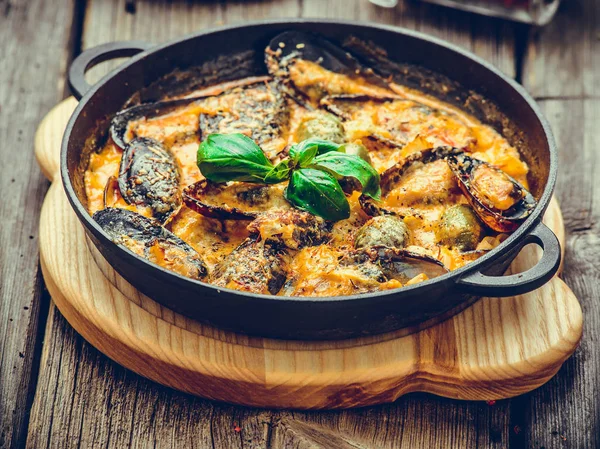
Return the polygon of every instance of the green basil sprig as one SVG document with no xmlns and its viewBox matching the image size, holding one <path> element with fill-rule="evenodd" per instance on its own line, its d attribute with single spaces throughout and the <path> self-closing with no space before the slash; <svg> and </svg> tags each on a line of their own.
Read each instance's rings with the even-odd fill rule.
<svg viewBox="0 0 600 449">
<path fill-rule="evenodd" d="M 341 145 L 325 140 L 311 138 L 290 147 L 289 158 L 283 160 L 274 166 L 255 142 L 243 134 L 211 134 L 200 145 L 197 156 L 197 163 L 203 175 L 209 180 L 215 182 L 242 181 L 246 182 L 272 184 L 289 181 L 285 194 L 286 199 L 296 207 L 328 220 L 335 221 L 350 217 L 350 206 L 338 180 L 353 178 L 358 181 L 364 194 L 376 200 L 380 199 L 380 177 L 376 170 L 368 163 L 359 157 L 338 151 Z"/>
</svg>

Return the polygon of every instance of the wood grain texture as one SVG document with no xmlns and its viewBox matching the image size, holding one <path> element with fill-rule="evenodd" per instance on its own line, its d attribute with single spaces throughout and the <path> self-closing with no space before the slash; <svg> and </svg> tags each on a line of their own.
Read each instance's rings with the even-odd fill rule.
<svg viewBox="0 0 600 449">
<path fill-rule="evenodd" d="M 596 128 L 600 120 L 600 100 L 594 99 L 544 100 L 541 105 L 554 130 L 560 150 L 560 169 L 557 192 L 563 206 L 567 235 L 564 279 L 569 284 L 580 300 L 585 316 L 584 337 L 579 348 L 555 378 L 541 389 L 518 400 L 522 411 L 523 445 L 527 447 L 554 449 L 567 447 L 580 448 L 600 448 L 600 359 L 598 355 L 598 330 L 600 326 L 600 310 L 599 297 L 600 273 L 597 262 L 600 251 L 600 202 L 597 178 L 597 168 L 600 163 L 599 145 L 600 141 Z"/>
<path fill-rule="evenodd" d="M 563 282 L 557 278 L 535 292 L 514 298 L 486 298 L 448 321 L 404 338 L 394 334 L 336 342 L 291 342 L 247 337 L 214 329 L 173 313 L 138 292 L 115 272 L 91 244 L 86 245 L 85 235 L 67 200 L 56 173 L 42 210 L 40 229 L 41 264 L 47 286 L 61 312 L 80 334 L 108 356 L 143 376 L 185 392 L 223 401 L 263 407 L 316 409 L 325 408 L 343 408 L 391 402 L 407 392 L 423 391 L 460 399 L 496 399 L 517 395 L 537 387 L 548 380 L 575 348 L 581 335 L 582 317 L 578 302 Z M 530 248 L 521 253 L 510 268 L 515 272 L 522 272 L 538 261 L 538 252 Z M 37 160 L 48 161 L 59 153 L 49 140 L 36 147 Z M 65 114 L 58 107 L 41 126 L 64 127 Z M 553 202 L 546 216 L 548 226 L 563 225 L 558 206 Z M 72 101 L 66 100 L 61 107 L 73 107 Z"/>
<path fill-rule="evenodd" d="M 585 315 L 584 337 L 579 348 L 554 379 L 542 388 L 518 400 L 516 405 L 522 413 L 515 418 L 522 429 L 519 444 L 523 447 L 554 449 L 565 448 L 600 448 L 600 361 L 597 336 L 600 329 L 600 319 L 598 255 L 600 251 L 600 188 L 596 178 L 600 160 L 600 139 L 597 129 L 600 118 L 600 34 L 600 4 L 594 0 L 563 1 L 557 17 L 549 26 L 532 32 L 526 54 L 523 78 L 525 85 L 540 101 L 543 111 L 551 124 L 559 147 L 559 174 L 556 193 L 562 205 L 567 234 L 564 278 L 579 298 Z"/>
<path fill-rule="evenodd" d="M 62 98 L 65 69 L 70 50 L 69 41 L 74 7 L 72 0 L 58 0 L 52 3 L 41 0 L 0 1 L 0 137 L 0 165 L 2 172 L 0 176 L 0 215 L 3 221 L 0 230 L 0 448 L 16 448 L 22 444 L 26 435 L 28 415 L 35 387 L 43 327 L 49 299 L 42 300 L 42 284 L 38 266 L 38 223 L 39 211 L 47 186 L 35 162 L 31 151 L 35 129 L 41 118 Z"/>
<path fill-rule="evenodd" d="M 531 28 L 524 61 L 523 82 L 526 88 L 537 98 L 581 98 L 600 97 L 600 29 L 600 3 L 595 0 L 573 0 L 563 1 L 556 17 L 548 26 L 541 28 Z"/>
</svg>

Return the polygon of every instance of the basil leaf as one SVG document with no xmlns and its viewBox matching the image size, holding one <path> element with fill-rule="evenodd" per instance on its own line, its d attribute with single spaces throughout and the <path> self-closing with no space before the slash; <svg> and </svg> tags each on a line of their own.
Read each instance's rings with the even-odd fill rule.
<svg viewBox="0 0 600 449">
<path fill-rule="evenodd" d="M 324 154 L 333 151 L 337 151 L 341 145 L 334 142 L 316 138 L 311 138 L 303 141 L 298 144 L 291 147 L 289 152 L 290 158 L 300 166 L 305 166 L 309 164 L 316 155 Z"/>
<path fill-rule="evenodd" d="M 273 165 L 260 148 L 253 140 L 242 134 L 211 134 L 200 144 L 197 155 L 197 165 L 204 176 L 211 181 L 216 182 L 238 181 L 255 182 L 262 182 L 266 175 L 273 169 Z"/>
<path fill-rule="evenodd" d="M 345 219 L 350 216 L 350 206 L 339 184 L 335 178 L 328 173 L 318 170 L 309 168 L 293 170 L 289 184 L 285 192 L 285 196 L 288 201 L 298 208 L 319 216 L 327 220 L 334 221 Z"/>
<path fill-rule="evenodd" d="M 318 150 L 318 145 L 309 145 L 301 152 L 297 156 L 295 161 L 298 167 L 304 167 L 309 164 L 310 164 L 317 154 Z"/>
<path fill-rule="evenodd" d="M 316 157 L 310 167 L 328 172 L 337 177 L 351 177 L 357 179 L 360 183 L 362 187 L 362 191 L 365 195 L 377 200 L 381 198 L 380 181 L 380 177 L 378 173 L 368 162 L 357 156 L 339 152 L 331 152 Z"/>
<path fill-rule="evenodd" d="M 269 184 L 274 184 L 285 181 L 289 178 L 290 172 L 290 159 L 285 159 L 279 163 L 266 175 L 264 179 L 264 183 Z"/>
</svg>

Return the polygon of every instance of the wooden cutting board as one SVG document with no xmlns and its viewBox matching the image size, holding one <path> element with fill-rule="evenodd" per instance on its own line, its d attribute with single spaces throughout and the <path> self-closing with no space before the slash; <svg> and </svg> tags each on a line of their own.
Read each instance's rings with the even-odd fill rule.
<svg viewBox="0 0 600 449">
<path fill-rule="evenodd" d="M 53 182 L 42 208 L 40 227 L 41 264 L 46 284 L 59 310 L 82 336 L 110 358 L 145 377 L 182 391 L 212 399 L 259 407 L 314 409 L 354 407 L 389 402 L 408 392 L 421 391 L 458 399 L 485 400 L 504 398 L 528 392 L 548 381 L 576 348 L 582 334 L 582 313 L 579 303 L 569 288 L 557 277 L 535 292 L 509 298 L 485 298 L 447 321 L 412 335 L 401 337 L 395 333 L 343 341 L 303 342 L 256 338 L 224 331 L 199 323 L 173 312 L 140 293 L 116 273 L 88 241 L 64 193 L 58 170 L 60 143 L 66 123 L 77 102 L 71 97 L 56 106 L 41 123 L 36 136 L 36 156 L 45 175 Z M 559 205 L 553 199 L 544 220 L 564 245 L 564 230 Z M 522 271 L 537 263 L 539 250 L 531 246 L 524 248 L 510 268 L 513 272 Z"/>
</svg>

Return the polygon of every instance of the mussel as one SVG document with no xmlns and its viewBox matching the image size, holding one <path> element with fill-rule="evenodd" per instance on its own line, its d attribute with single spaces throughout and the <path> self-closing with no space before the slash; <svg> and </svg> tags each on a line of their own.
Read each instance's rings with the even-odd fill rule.
<svg viewBox="0 0 600 449">
<path fill-rule="evenodd" d="M 288 248 L 296 250 L 311 246 L 323 244 L 330 240 L 331 236 L 331 224 L 319 217 L 304 211 L 293 208 L 289 209 L 278 209 L 269 211 L 261 214 L 253 221 L 249 224 L 247 228 L 252 235 L 259 235 L 261 239 L 265 241 L 279 244 Z"/>
<path fill-rule="evenodd" d="M 172 154 L 159 142 L 151 138 L 137 137 L 126 145 L 121 161 L 118 179 L 120 193 L 126 203 L 138 206 L 145 206 L 150 207 L 153 217 L 164 224 L 172 214 L 177 211 L 181 204 L 181 196 L 179 190 L 179 180 L 180 176 L 178 166 Z"/>
<path fill-rule="evenodd" d="M 285 253 L 278 245 L 260 239 L 256 237 L 249 237 L 220 263 L 215 268 L 211 276 L 210 282 L 215 285 L 249 292 L 265 294 L 277 294 L 285 282 L 287 274 L 286 268 Z"/>
<path fill-rule="evenodd" d="M 118 179 L 114 176 L 110 176 L 106 183 L 105 188 L 103 194 L 103 199 L 104 207 L 115 207 L 121 196 L 119 189 L 118 183 Z"/>
<path fill-rule="evenodd" d="M 453 173 L 446 162 L 447 154 L 460 150 L 449 147 L 438 147 L 412 153 L 395 165 L 384 172 L 381 176 L 381 184 L 382 198 L 380 202 L 376 202 L 362 194 L 360 201 L 362 208 L 368 215 L 375 216 L 387 213 L 402 216 L 409 212 L 414 205 L 421 204 L 442 203 L 455 193 L 460 193 Z"/>
<path fill-rule="evenodd" d="M 385 280 L 395 280 L 399 282 L 403 285 L 415 280 L 425 280 L 434 278 L 442 275 L 448 273 L 448 269 L 439 261 L 429 256 L 397 248 L 392 248 L 385 246 L 373 246 L 352 251 L 342 258 L 340 265 L 352 265 L 357 264 L 367 266 L 373 265 L 379 268 Z M 372 271 L 377 274 L 377 269 Z"/>
<path fill-rule="evenodd" d="M 359 294 L 409 285 L 445 274 L 449 271 L 436 259 L 402 249 L 376 246 L 346 252 L 326 245 L 303 248 L 290 262 L 288 278 L 282 290 L 285 295 L 294 296 L 334 296 Z"/>
<path fill-rule="evenodd" d="M 240 182 L 235 182 L 224 184 L 214 183 L 207 180 L 203 180 L 186 187 L 183 191 L 183 200 L 187 207 L 207 217 L 222 219 L 239 220 L 253 220 L 262 213 L 274 208 L 290 208 L 289 204 L 285 199 L 283 193 L 284 186 L 280 184 L 271 185 Z"/>
<path fill-rule="evenodd" d="M 115 115 L 111 122 L 109 132 L 112 142 L 121 149 L 125 150 L 129 139 L 127 134 L 131 131 L 130 123 L 141 119 L 154 117 L 167 114 L 175 110 L 180 107 L 205 99 L 207 97 L 204 96 L 200 97 L 193 97 L 153 103 L 142 104 L 121 111 Z M 132 132 L 134 138 L 136 132 Z"/>
<path fill-rule="evenodd" d="M 218 184 L 204 180 L 196 183 L 184 189 L 184 202 L 191 209 L 207 217 L 232 220 L 252 220 L 247 228 L 251 234 L 271 243 L 277 243 L 292 249 L 298 249 L 323 243 L 330 239 L 331 224 L 312 214 L 291 207 L 284 197 L 283 192 L 285 186 L 281 184 L 271 185 L 236 182 L 225 184 Z"/>
<path fill-rule="evenodd" d="M 512 232 L 529 216 L 536 206 L 537 202 L 530 192 L 518 182 L 504 172 L 483 161 L 473 158 L 462 152 L 453 152 L 447 155 L 447 162 L 455 175 L 460 188 L 479 217 L 487 226 L 498 232 Z"/>
<path fill-rule="evenodd" d="M 282 291 L 286 296 L 333 296 L 359 294 L 378 290 L 386 280 L 381 267 L 371 263 L 363 263 L 341 264 L 346 252 L 327 245 L 320 245 L 305 248 L 297 253 L 290 262 L 287 279 Z"/>
<path fill-rule="evenodd" d="M 282 92 L 281 84 L 277 79 L 264 82 L 237 88 L 222 94 L 208 101 L 205 110 L 200 114 L 199 121 L 200 135 L 205 136 L 212 133 L 242 133 L 252 138 L 264 150 L 268 157 L 272 159 L 286 147 L 285 135 L 288 129 L 289 115 L 290 114 L 286 99 Z M 212 105 L 213 100 L 216 104 Z"/>
<path fill-rule="evenodd" d="M 142 257 L 187 277 L 194 279 L 204 279 L 208 273 L 207 267 L 197 252 L 188 244 L 153 220 L 131 211 L 123 209 L 109 207 L 94 213 L 93 218 L 111 238 L 114 242 L 127 248 Z"/>
<path fill-rule="evenodd" d="M 239 82 L 225 83 L 221 86 L 210 87 L 200 91 L 189 97 L 162 101 L 137 105 L 121 111 L 115 115 L 111 121 L 109 132 L 111 139 L 116 146 L 124 151 L 130 139 L 137 137 L 137 130 L 131 124 L 135 122 L 152 120 L 157 117 L 165 116 L 184 106 L 193 106 L 194 103 L 198 103 L 198 111 L 196 117 L 202 109 L 201 105 L 209 99 L 217 97 L 225 92 L 257 84 L 262 85 L 270 79 L 263 76 L 261 77 L 252 77 Z M 192 129 L 178 118 L 177 125 L 161 126 L 161 132 L 165 133 L 165 128 L 171 133 L 181 133 L 195 136 L 198 132 L 197 121 Z"/>
<path fill-rule="evenodd" d="M 412 100 L 393 98 L 375 98 L 364 95 L 337 95 L 323 98 L 321 102 L 330 112 L 342 118 L 350 140 L 361 139 L 366 146 L 372 151 L 380 150 L 386 148 L 394 149 L 403 148 L 418 137 L 429 140 L 431 146 L 442 146 L 467 147 L 474 143 L 475 139 L 469 127 L 457 115 L 432 108 Z M 364 129 L 368 129 L 369 133 L 364 136 Z M 452 129 L 452 133 L 448 133 L 448 129 Z"/>
<path fill-rule="evenodd" d="M 389 88 L 386 82 L 371 69 L 363 66 L 347 51 L 318 35 L 296 31 L 289 31 L 281 34 L 272 39 L 265 52 L 266 65 L 270 74 L 274 77 L 283 80 L 287 94 L 302 104 L 316 106 L 322 98 L 328 95 L 359 93 L 376 97 L 398 97 Z"/>
</svg>

